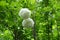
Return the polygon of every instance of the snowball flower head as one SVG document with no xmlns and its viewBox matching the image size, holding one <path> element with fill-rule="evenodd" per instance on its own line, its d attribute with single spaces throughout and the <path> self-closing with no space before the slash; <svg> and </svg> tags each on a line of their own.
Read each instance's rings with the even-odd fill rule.
<svg viewBox="0 0 60 40">
<path fill-rule="evenodd" d="M 23 20 L 22 25 L 22 26 L 27 27 L 33 27 L 34 25 L 34 21 L 30 18 Z"/>
<path fill-rule="evenodd" d="M 43 1 L 44 0 L 37 0 L 35 1 L 39 3 Z"/>
<path fill-rule="evenodd" d="M 19 13 L 19 16 L 23 18 L 24 19 L 26 19 L 30 17 L 31 13 L 31 11 L 27 8 L 22 8 Z"/>
</svg>

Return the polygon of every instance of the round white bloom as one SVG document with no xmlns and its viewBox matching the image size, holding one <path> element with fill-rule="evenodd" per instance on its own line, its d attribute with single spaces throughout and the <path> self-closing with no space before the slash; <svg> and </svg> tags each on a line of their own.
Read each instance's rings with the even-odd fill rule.
<svg viewBox="0 0 60 40">
<path fill-rule="evenodd" d="M 37 0 L 35 1 L 39 3 L 43 1 L 44 0 Z"/>
<path fill-rule="evenodd" d="M 33 27 L 34 25 L 34 21 L 30 18 L 23 20 L 22 25 L 22 26 L 27 27 Z"/>
<path fill-rule="evenodd" d="M 27 8 L 22 8 L 19 13 L 19 17 L 20 16 L 24 19 L 26 19 L 30 17 L 31 13 L 31 11 Z"/>
</svg>

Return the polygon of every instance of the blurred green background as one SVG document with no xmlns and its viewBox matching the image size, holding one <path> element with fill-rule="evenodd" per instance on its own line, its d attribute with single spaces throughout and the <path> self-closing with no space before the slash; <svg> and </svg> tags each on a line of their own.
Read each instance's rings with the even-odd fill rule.
<svg viewBox="0 0 60 40">
<path fill-rule="evenodd" d="M 60 17 L 59 19 L 60 15 L 60 0 L 0 0 L 0 40 L 60 40 Z M 32 33 L 32 28 L 26 28 L 25 30 L 24 26 L 23 28 L 21 24 L 23 20 L 19 15 L 18 15 L 21 8 L 29 8 L 27 9 L 31 10 L 32 14 L 31 18 L 33 19 L 35 23 L 34 30 Z M 35 36 L 35 37 L 34 39 L 33 32 Z"/>
</svg>

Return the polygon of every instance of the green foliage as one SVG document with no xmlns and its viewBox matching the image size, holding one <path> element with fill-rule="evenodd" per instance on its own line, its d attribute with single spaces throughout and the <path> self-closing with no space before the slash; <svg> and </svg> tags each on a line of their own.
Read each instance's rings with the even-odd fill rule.
<svg viewBox="0 0 60 40">
<path fill-rule="evenodd" d="M 13 33 L 8 30 L 3 31 L 5 32 L 0 31 L 0 40 L 13 40 L 12 34 Z"/>
<path fill-rule="evenodd" d="M 32 28 L 25 28 L 21 26 L 23 25 L 21 25 L 23 20 L 21 20 L 23 19 L 18 16 L 20 15 L 18 15 L 21 8 L 27 8 L 31 10 L 32 12 L 32 16 L 31 17 L 35 22 L 35 28 L 37 36 L 36 35 L 37 40 L 60 40 L 60 17 L 59 19 L 60 15 L 60 0 L 43 0 L 43 1 L 38 3 L 38 2 L 35 1 L 37 0 L 0 0 L 0 40 L 34 40 L 33 35 Z"/>
</svg>

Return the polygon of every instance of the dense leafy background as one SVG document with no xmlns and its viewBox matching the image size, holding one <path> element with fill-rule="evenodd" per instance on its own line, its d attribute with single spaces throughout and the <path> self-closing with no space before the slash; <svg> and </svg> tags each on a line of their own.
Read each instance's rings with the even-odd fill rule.
<svg viewBox="0 0 60 40">
<path fill-rule="evenodd" d="M 35 40 L 60 40 L 60 0 L 41 0 L 43 1 L 39 0 L 41 1 L 37 0 L 0 0 L 0 40 L 34 40 L 33 33 L 36 33 L 36 37 L 37 39 Z M 27 8 L 31 10 L 32 12 L 32 16 L 30 17 L 34 20 L 35 24 L 35 32 L 32 32 L 32 28 L 26 28 L 22 27 L 21 22 L 22 24 L 22 18 L 20 18 L 18 14 L 21 8 Z"/>
</svg>

